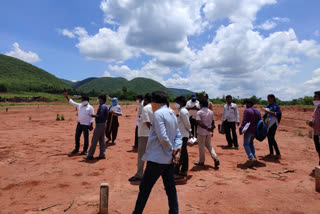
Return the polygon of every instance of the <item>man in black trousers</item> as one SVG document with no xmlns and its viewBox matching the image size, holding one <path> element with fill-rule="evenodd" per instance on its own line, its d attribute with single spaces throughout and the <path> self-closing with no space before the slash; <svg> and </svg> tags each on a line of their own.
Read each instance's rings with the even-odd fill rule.
<svg viewBox="0 0 320 214">
<path fill-rule="evenodd" d="M 224 107 L 224 109 L 222 117 L 223 124 L 225 131 L 226 139 L 228 143 L 228 147 L 232 148 L 233 144 L 235 148 L 237 151 L 239 148 L 236 130 L 236 122 L 239 127 L 239 113 L 237 105 L 234 103 L 232 103 L 232 96 L 230 95 L 229 94 L 226 98 L 226 104 Z M 231 135 L 231 131 L 232 133 L 232 138 Z"/>
</svg>

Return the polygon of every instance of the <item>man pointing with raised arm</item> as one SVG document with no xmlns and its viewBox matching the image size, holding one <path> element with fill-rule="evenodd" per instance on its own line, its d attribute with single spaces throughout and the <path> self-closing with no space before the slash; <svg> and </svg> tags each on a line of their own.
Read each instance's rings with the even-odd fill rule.
<svg viewBox="0 0 320 214">
<path fill-rule="evenodd" d="M 174 164 L 179 164 L 180 154 L 180 149 L 182 145 L 182 139 L 179 131 L 177 119 L 174 112 L 166 105 L 168 102 L 168 97 L 165 92 L 157 91 L 152 93 L 152 108 L 154 113 L 150 132 L 150 136 L 148 140 L 146 151 L 142 159 L 148 163 L 140 185 L 140 189 L 133 214 L 141 214 L 143 211 L 149 196 L 154 185 L 160 176 L 162 177 L 168 199 L 169 207 L 169 213 L 175 214 L 179 213 L 177 194 L 174 179 Z"/>
<path fill-rule="evenodd" d="M 72 154 L 75 154 L 79 152 L 80 144 L 80 138 L 83 131 L 84 137 L 84 145 L 83 150 L 80 155 L 86 155 L 87 153 L 88 148 L 89 144 L 89 131 L 93 130 L 93 126 L 94 118 L 91 117 L 92 114 L 94 114 L 94 109 L 89 103 L 89 97 L 87 96 L 82 96 L 81 99 L 81 103 L 77 103 L 68 97 L 68 93 L 64 91 L 63 96 L 68 100 L 70 104 L 77 108 L 78 112 L 78 121 L 76 129 L 75 140 L 75 148 L 72 152 Z"/>
</svg>

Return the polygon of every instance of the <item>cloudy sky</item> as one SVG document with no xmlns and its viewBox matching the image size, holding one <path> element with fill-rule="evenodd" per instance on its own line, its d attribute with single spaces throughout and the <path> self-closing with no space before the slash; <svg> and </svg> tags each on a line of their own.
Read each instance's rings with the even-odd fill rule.
<svg viewBox="0 0 320 214">
<path fill-rule="evenodd" d="M 319 0 L 149 0 L 31 0 L 25 1 L 11 0 L 1 2 L 0 13 L 0 53 L 12 56 L 31 63 L 61 78 L 72 80 L 80 80 L 90 77 L 110 76 L 131 79 L 138 77 L 153 78 L 168 87 L 184 88 L 196 91 L 206 90 L 212 98 L 228 94 L 242 97 L 254 95 L 264 97 L 270 92 L 283 99 L 289 99 L 309 95 L 316 90 L 320 90 L 320 27 Z"/>
</svg>

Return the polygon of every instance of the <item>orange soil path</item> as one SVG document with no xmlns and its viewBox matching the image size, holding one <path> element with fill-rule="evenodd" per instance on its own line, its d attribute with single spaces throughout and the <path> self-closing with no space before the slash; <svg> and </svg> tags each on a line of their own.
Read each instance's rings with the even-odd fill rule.
<svg viewBox="0 0 320 214">
<path fill-rule="evenodd" d="M 136 170 L 137 154 L 131 151 L 134 139 L 135 120 L 137 112 L 137 105 L 133 104 L 123 107 L 124 115 L 120 119 L 120 127 L 116 146 L 108 147 L 106 153 L 107 159 L 88 163 L 80 156 L 67 156 L 74 149 L 74 136 L 77 118 L 75 109 L 71 106 L 51 105 L 9 107 L 9 112 L 5 112 L 5 108 L 0 108 L 0 133 L 1 137 L 0 148 L 0 213 L 39 213 L 37 210 L 56 205 L 40 213 L 61 213 L 74 201 L 67 213 L 98 213 L 99 193 L 100 183 L 106 182 L 110 184 L 110 197 L 109 201 L 110 213 L 132 213 L 138 193 L 139 184 L 131 184 L 127 179 L 134 175 Z M 315 192 L 315 179 L 311 171 L 319 161 L 311 138 L 299 136 L 299 132 L 307 135 L 309 128 L 305 124 L 305 120 L 310 119 L 312 112 L 312 108 L 287 107 L 283 109 L 284 115 L 276 137 L 283 157 L 280 161 L 264 160 L 261 156 L 268 155 L 268 148 L 267 141 L 262 142 L 255 142 L 259 164 L 252 169 L 247 169 L 244 164 L 248 160 L 243 147 L 243 136 L 239 137 L 240 150 L 226 150 L 223 146 L 227 144 L 224 137 L 215 131 L 212 142 L 221 162 L 220 170 L 213 169 L 213 161 L 206 152 L 206 168 L 193 167 L 192 161 L 198 161 L 198 146 L 188 147 L 189 155 L 190 174 L 188 182 L 179 182 L 177 186 L 179 202 L 180 213 L 200 214 L 209 213 L 288 213 L 292 214 L 305 213 L 320 213 L 320 194 Z M 144 213 L 168 213 L 167 199 L 161 179 L 159 179 L 152 192 Z M 215 115 L 219 122 L 222 112 L 222 106 L 215 106 Z M 64 114 L 67 121 L 55 121 L 57 113 Z M 272 173 L 290 169 L 297 172 L 278 175 Z M 239 108 L 242 116 L 243 108 Z"/>
</svg>

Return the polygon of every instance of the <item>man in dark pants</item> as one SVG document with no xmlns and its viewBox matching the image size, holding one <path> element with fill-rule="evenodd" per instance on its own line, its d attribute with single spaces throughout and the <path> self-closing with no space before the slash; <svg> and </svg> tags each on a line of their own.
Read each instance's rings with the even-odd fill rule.
<svg viewBox="0 0 320 214">
<path fill-rule="evenodd" d="M 154 113 L 152 125 L 147 145 L 146 151 L 142 159 L 142 160 L 147 161 L 147 166 L 140 185 L 140 189 L 133 214 L 141 214 L 143 211 L 152 189 L 154 185 L 160 176 L 162 177 L 168 199 L 169 209 L 169 214 L 178 214 L 179 212 L 177 194 L 174 179 L 174 164 L 178 164 L 180 157 L 180 150 L 182 142 L 180 133 L 179 131 L 177 119 L 174 112 L 166 105 L 168 102 L 168 97 L 165 92 L 159 92 L 152 92 L 152 108 Z"/>
<path fill-rule="evenodd" d="M 189 158 L 188 157 L 187 145 L 189 137 L 192 136 L 191 131 L 191 125 L 189 119 L 189 113 L 187 109 L 185 108 L 186 104 L 186 99 L 184 96 L 180 96 L 175 98 L 175 108 L 178 109 L 177 117 L 179 130 L 181 134 L 183 143 L 182 142 L 181 152 L 181 156 L 179 164 L 175 167 L 175 171 L 176 177 L 178 180 L 180 175 L 181 176 L 186 177 L 187 175 L 189 163 L 188 165 Z"/>
<path fill-rule="evenodd" d="M 238 108 L 236 104 L 232 103 L 232 97 L 233 96 L 229 95 L 226 97 L 226 101 L 227 103 L 224 107 L 224 109 L 222 117 L 223 124 L 225 131 L 226 139 L 228 143 L 228 147 L 232 148 L 233 144 L 236 150 L 238 150 L 239 149 L 237 136 L 236 129 L 236 122 L 239 127 L 239 113 Z M 231 136 L 231 131 L 232 133 L 232 139 Z"/>
<path fill-rule="evenodd" d="M 95 158 L 93 157 L 98 142 L 99 140 L 100 153 L 98 159 L 105 159 L 105 151 L 106 147 L 104 135 L 106 127 L 106 123 L 108 115 L 108 108 L 106 104 L 105 105 L 106 99 L 106 95 L 99 95 L 97 101 L 100 105 L 96 115 L 91 114 L 91 117 L 95 118 L 96 122 L 96 126 L 94 130 L 93 136 L 91 141 L 91 145 L 88 154 L 86 158 L 88 160 L 92 160 Z"/>
<path fill-rule="evenodd" d="M 188 101 L 186 105 L 186 109 L 189 111 L 189 118 L 191 126 L 192 131 L 192 135 L 196 137 L 197 139 L 197 124 L 196 119 L 197 111 L 201 110 L 200 109 L 200 105 L 199 102 L 196 98 L 196 95 L 194 94 L 192 94 L 191 100 Z"/>
<path fill-rule="evenodd" d="M 80 155 L 86 155 L 89 144 L 89 131 L 93 130 L 93 124 L 94 120 L 90 115 L 94 114 L 94 110 L 92 106 L 89 103 L 89 97 L 87 96 L 82 96 L 81 99 L 81 103 L 77 103 L 73 101 L 73 100 L 69 98 L 67 92 L 64 92 L 63 95 L 69 102 L 72 105 L 78 109 L 78 122 L 76 130 L 75 139 L 75 148 L 72 152 L 72 154 L 75 154 L 79 152 L 80 144 L 80 138 L 83 131 L 84 137 L 84 145 L 83 150 Z"/>
<path fill-rule="evenodd" d="M 142 95 L 138 95 L 136 101 L 139 105 L 138 116 L 137 121 L 139 121 L 140 121 L 142 110 L 144 106 L 143 97 Z M 138 148 L 138 122 L 137 122 L 135 132 L 135 142 L 133 148 Z"/>
</svg>

